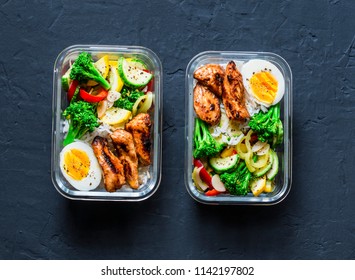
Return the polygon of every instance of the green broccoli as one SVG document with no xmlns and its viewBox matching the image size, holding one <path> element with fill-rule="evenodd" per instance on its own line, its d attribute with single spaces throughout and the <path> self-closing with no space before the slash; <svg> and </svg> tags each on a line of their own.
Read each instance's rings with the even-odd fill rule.
<svg viewBox="0 0 355 280">
<path fill-rule="evenodd" d="M 250 128 L 255 132 L 256 132 L 258 136 L 258 140 L 271 143 L 275 146 L 281 143 L 283 139 L 283 130 L 282 123 L 280 119 L 280 106 L 278 103 L 277 105 L 270 107 L 267 113 L 260 112 L 254 115 L 251 119 L 249 123 Z"/>
<path fill-rule="evenodd" d="M 246 196 L 249 191 L 249 183 L 252 177 L 251 173 L 248 169 L 244 161 L 243 161 L 238 164 L 237 168 L 234 172 L 228 173 L 224 173 L 220 175 L 220 178 L 226 188 L 231 195 L 241 195 Z"/>
<path fill-rule="evenodd" d="M 63 142 L 64 146 L 68 145 L 76 139 L 80 139 L 84 134 L 88 132 L 92 132 L 95 128 L 99 126 L 98 120 L 96 114 L 96 105 L 94 104 L 82 101 L 72 102 L 66 109 L 63 113 L 63 116 L 69 120 L 69 129 L 66 137 Z"/>
<path fill-rule="evenodd" d="M 121 98 L 116 101 L 115 100 L 114 106 L 120 108 L 126 109 L 127 110 L 132 111 L 134 105 L 138 98 L 144 95 L 144 92 L 141 92 L 137 90 L 132 92 L 130 92 L 127 88 L 123 88 L 122 92 L 121 93 Z"/>
<path fill-rule="evenodd" d="M 214 156 L 222 150 L 225 146 L 223 143 L 218 143 L 211 135 L 205 122 L 198 118 L 196 118 L 195 122 L 194 141 L 195 149 L 193 154 L 194 158 L 197 158 L 210 157 Z"/>
<path fill-rule="evenodd" d="M 93 80 L 101 84 L 102 87 L 106 90 L 110 89 L 110 87 L 111 87 L 109 83 L 94 66 L 92 58 L 90 54 L 86 52 L 82 52 L 75 61 L 72 67 L 70 74 L 70 79 L 73 80 L 77 80 L 80 82 L 86 82 L 89 80 Z"/>
</svg>

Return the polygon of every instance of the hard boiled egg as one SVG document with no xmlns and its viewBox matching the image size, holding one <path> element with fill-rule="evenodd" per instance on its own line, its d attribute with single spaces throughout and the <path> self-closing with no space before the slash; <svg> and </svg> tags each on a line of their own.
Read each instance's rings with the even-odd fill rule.
<svg viewBox="0 0 355 280">
<path fill-rule="evenodd" d="M 256 102 L 263 105 L 267 107 L 278 103 L 282 98 L 284 94 L 285 90 L 285 81 L 283 76 L 281 72 L 275 65 L 268 61 L 259 59 L 250 60 L 242 66 L 242 70 L 243 82 L 249 96 L 253 98 Z"/>
<path fill-rule="evenodd" d="M 97 188 L 101 181 L 102 175 L 101 169 L 93 151 L 91 147 L 86 143 L 77 141 L 70 144 L 64 147 L 60 154 L 60 165 L 61 171 L 63 175 L 72 186 L 77 189 L 83 191 L 88 191 Z"/>
</svg>

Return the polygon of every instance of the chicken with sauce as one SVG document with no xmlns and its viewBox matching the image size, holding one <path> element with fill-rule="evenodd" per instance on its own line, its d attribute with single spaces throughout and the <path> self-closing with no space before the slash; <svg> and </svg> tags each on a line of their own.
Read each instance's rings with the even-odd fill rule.
<svg viewBox="0 0 355 280">
<path fill-rule="evenodd" d="M 122 129 L 118 129 L 111 133 L 110 136 L 115 147 L 118 155 L 119 160 L 122 162 L 127 183 L 134 189 L 138 189 L 139 185 L 138 178 L 138 160 L 135 148 L 132 134 Z"/>
<path fill-rule="evenodd" d="M 249 113 L 246 107 L 245 100 L 245 91 L 243 83 L 242 75 L 238 70 L 234 61 L 230 61 L 227 65 L 223 82 L 223 86 L 222 101 L 226 110 L 226 114 L 229 119 L 234 120 L 243 121 L 250 117 Z"/>
<path fill-rule="evenodd" d="M 221 113 L 220 107 L 219 100 L 208 88 L 204 86 L 199 83 L 197 83 L 195 87 L 193 92 L 194 96 L 194 104 L 193 102 L 195 112 L 198 117 L 202 120 L 211 125 L 215 125 L 220 121 Z"/>
<path fill-rule="evenodd" d="M 222 87 L 225 74 L 223 67 L 217 64 L 207 64 L 203 66 L 202 66 L 195 71 L 194 74 L 194 78 L 200 82 L 200 83 L 208 88 L 215 94 L 219 97 L 221 97 L 223 92 Z"/>
<path fill-rule="evenodd" d="M 96 136 L 92 142 L 92 146 L 94 153 L 98 160 L 103 172 L 104 181 L 105 189 L 109 192 L 113 192 L 121 188 L 124 183 L 126 182 L 124 174 L 124 169 L 123 165 L 119 159 L 109 150 L 108 146 L 108 142 L 104 137 Z"/>
<path fill-rule="evenodd" d="M 136 149 L 136 152 L 139 158 L 140 162 L 144 165 L 150 165 L 151 161 L 150 157 L 151 145 L 150 133 L 151 123 L 149 114 L 145 113 L 140 113 L 133 118 L 130 122 L 126 124 L 125 129 L 133 134 L 134 145 Z"/>
</svg>

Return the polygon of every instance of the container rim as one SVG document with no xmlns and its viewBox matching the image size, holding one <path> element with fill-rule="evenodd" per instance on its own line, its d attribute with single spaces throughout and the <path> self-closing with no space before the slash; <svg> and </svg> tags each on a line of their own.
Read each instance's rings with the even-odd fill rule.
<svg viewBox="0 0 355 280">
<path fill-rule="evenodd" d="M 288 195 L 291 189 L 292 183 L 292 105 L 293 85 L 292 72 L 290 67 L 286 60 L 281 56 L 275 53 L 271 52 L 243 51 L 220 51 L 213 50 L 209 51 L 204 51 L 197 54 L 187 64 L 185 76 L 185 169 L 184 176 L 185 186 L 190 196 L 196 201 L 203 204 L 214 205 L 239 205 L 262 206 L 268 206 L 277 204 L 284 200 Z M 249 196 L 244 197 L 236 196 L 221 196 L 216 199 L 204 195 L 197 191 L 194 185 L 191 186 L 191 171 L 192 162 L 190 157 L 192 154 L 189 150 L 192 145 L 189 138 L 194 136 L 191 133 L 194 129 L 189 127 L 191 119 L 194 119 L 195 113 L 190 111 L 192 106 L 191 101 L 192 97 L 191 86 L 193 82 L 192 72 L 201 62 L 208 63 L 202 60 L 207 60 L 211 58 L 218 60 L 239 60 L 246 61 L 250 59 L 256 58 L 257 55 L 260 60 L 266 57 L 273 58 L 276 62 L 277 66 L 282 69 L 285 76 L 285 83 L 287 83 L 287 95 L 282 102 L 285 108 L 283 116 L 284 119 L 283 124 L 287 124 L 287 134 L 284 138 L 283 149 L 283 159 L 287 160 L 281 168 L 284 168 L 283 173 L 283 184 L 279 191 L 273 197 L 264 198 Z"/>
<path fill-rule="evenodd" d="M 73 200 L 98 201 L 109 201 L 136 202 L 145 200 L 152 196 L 158 189 L 161 183 L 162 169 L 162 143 L 163 103 L 163 68 L 159 57 L 150 49 L 145 47 L 139 46 L 113 45 L 93 45 L 77 44 L 66 47 L 59 53 L 54 63 L 53 76 L 52 116 L 51 151 L 51 180 L 56 190 L 64 197 Z M 57 131 L 58 127 L 57 117 L 58 107 L 58 94 L 62 94 L 58 89 L 59 78 L 61 75 L 58 70 L 62 65 L 64 58 L 74 52 L 81 52 L 79 51 L 125 54 L 138 54 L 145 55 L 151 62 L 154 67 L 153 69 L 156 75 L 154 87 L 158 97 L 155 97 L 154 112 L 151 118 L 154 123 L 154 130 L 152 130 L 154 137 L 152 145 L 154 146 L 153 160 L 155 165 L 153 169 L 157 170 L 155 176 L 155 180 L 151 182 L 152 187 L 141 196 L 128 196 L 123 193 L 130 194 L 133 192 L 123 192 L 119 195 L 110 195 L 111 193 L 103 191 L 99 192 L 94 190 L 85 192 L 77 191 L 82 195 L 72 195 L 61 187 L 57 180 L 57 172 L 55 171 L 56 161 L 56 146 L 59 132 Z M 102 195 L 96 195 L 95 193 L 100 194 Z"/>
</svg>

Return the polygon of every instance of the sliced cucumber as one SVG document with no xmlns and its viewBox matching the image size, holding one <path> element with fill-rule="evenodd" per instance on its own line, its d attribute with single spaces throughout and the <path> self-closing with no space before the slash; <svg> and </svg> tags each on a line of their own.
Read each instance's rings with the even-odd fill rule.
<svg viewBox="0 0 355 280">
<path fill-rule="evenodd" d="M 147 69 L 147 67 L 145 63 L 141 60 L 136 58 L 127 58 L 126 60 L 130 65 L 139 69 Z"/>
<path fill-rule="evenodd" d="M 125 58 L 121 57 L 120 57 L 118 61 L 118 71 L 120 76 L 126 85 L 133 88 L 138 88 L 146 86 L 152 78 L 153 76 L 152 74 L 144 71 L 143 70 L 131 65 Z"/>
<path fill-rule="evenodd" d="M 239 160 L 239 156 L 238 154 L 234 154 L 234 155 L 227 157 L 221 158 L 223 157 L 216 157 L 210 158 L 209 163 L 213 170 L 217 173 L 229 172 L 233 170 L 236 167 Z"/>
<path fill-rule="evenodd" d="M 266 175 L 268 180 L 273 180 L 277 174 L 279 169 L 279 162 L 278 157 L 276 152 L 272 151 L 273 161 L 271 169 L 268 171 Z"/>
<path fill-rule="evenodd" d="M 274 153 L 270 148 L 269 150 L 269 156 L 267 164 L 263 167 L 256 170 L 253 174 L 254 175 L 257 177 L 260 177 L 266 174 L 272 167 L 274 159 Z"/>
</svg>

